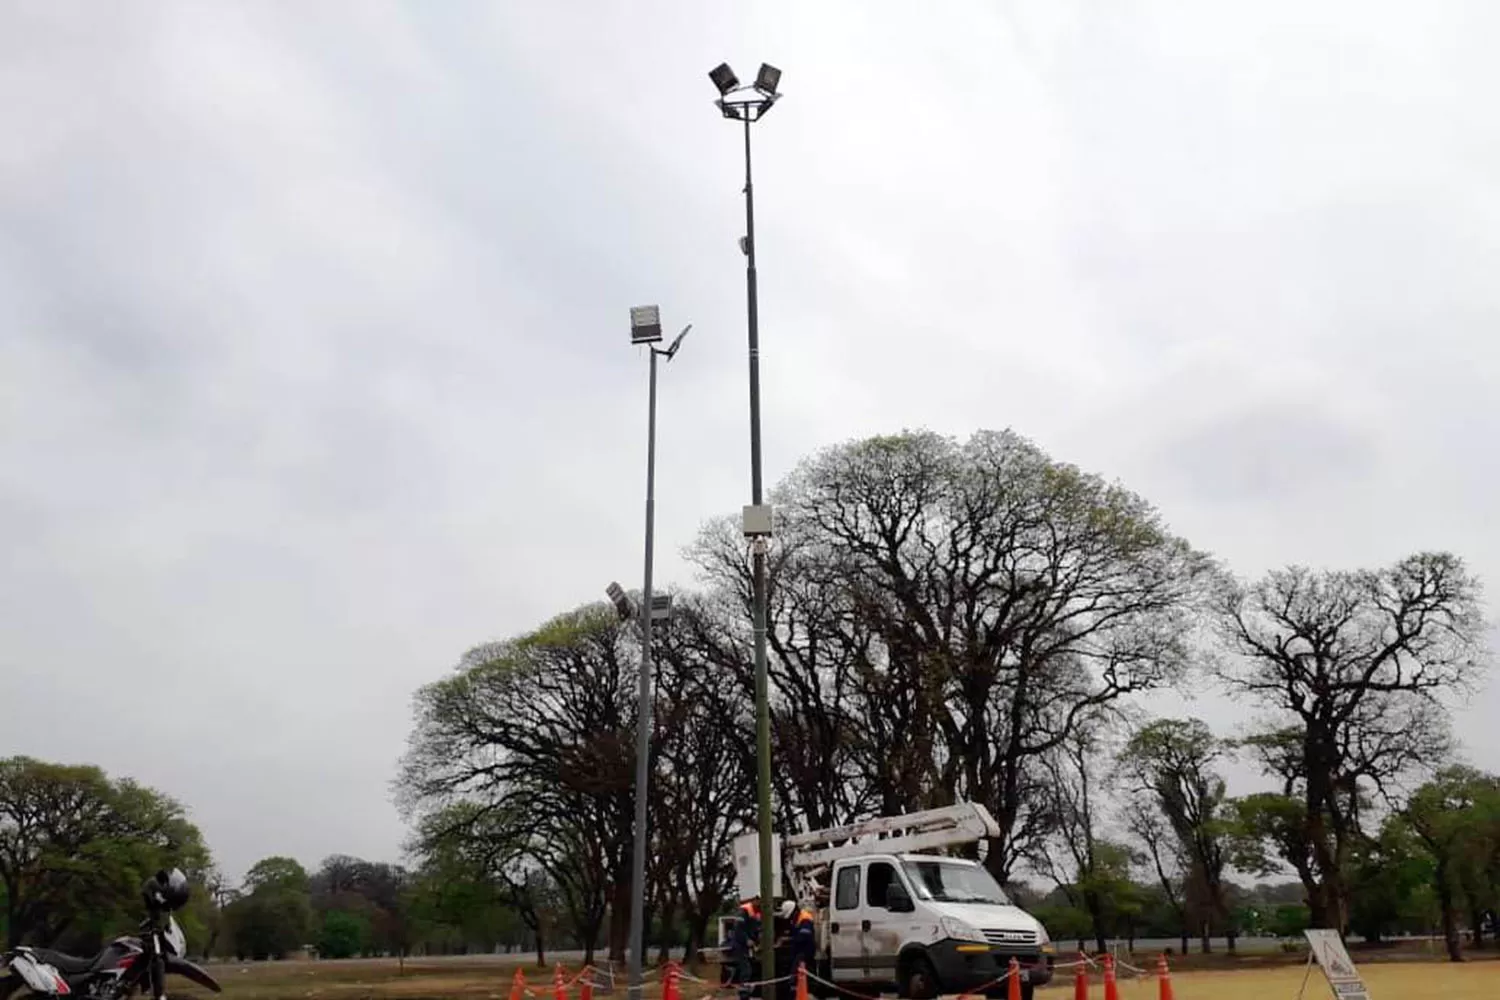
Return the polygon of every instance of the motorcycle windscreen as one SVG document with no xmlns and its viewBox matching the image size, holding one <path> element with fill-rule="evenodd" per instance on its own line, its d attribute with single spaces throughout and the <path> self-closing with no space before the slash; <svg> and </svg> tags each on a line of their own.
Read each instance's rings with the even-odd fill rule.
<svg viewBox="0 0 1500 1000">
<path fill-rule="evenodd" d="M 185 956 L 186 952 L 185 934 L 173 917 L 168 916 L 168 925 L 163 934 L 163 940 L 168 950 L 169 954 L 177 956 Z"/>
<path fill-rule="evenodd" d="M 31 955 L 22 953 L 13 956 L 10 962 L 10 969 L 18 973 L 32 992 L 43 995 L 65 995 L 71 992 L 66 982 L 53 966 L 40 961 Z"/>
</svg>

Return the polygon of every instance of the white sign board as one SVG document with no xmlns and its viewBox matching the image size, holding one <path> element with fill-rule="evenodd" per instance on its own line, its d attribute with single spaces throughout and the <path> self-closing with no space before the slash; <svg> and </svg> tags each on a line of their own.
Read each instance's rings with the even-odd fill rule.
<svg viewBox="0 0 1500 1000">
<path fill-rule="evenodd" d="M 1369 995 L 1337 931 L 1329 929 L 1309 929 L 1304 932 L 1310 946 L 1312 956 L 1323 972 L 1335 996 L 1341 1000 L 1370 1000 Z"/>
<path fill-rule="evenodd" d="M 750 832 L 735 839 L 733 843 L 734 860 L 736 869 L 736 881 L 740 899 L 747 900 L 760 894 L 759 836 L 757 832 Z M 781 837 L 773 834 L 772 858 L 773 862 L 772 882 L 777 893 L 782 892 L 781 853 Z M 772 901 L 765 901 L 765 906 L 770 906 Z"/>
</svg>

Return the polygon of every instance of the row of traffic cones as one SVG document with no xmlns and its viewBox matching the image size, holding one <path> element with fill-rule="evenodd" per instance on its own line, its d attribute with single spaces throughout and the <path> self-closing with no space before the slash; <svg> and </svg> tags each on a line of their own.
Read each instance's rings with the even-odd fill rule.
<svg viewBox="0 0 1500 1000">
<path fill-rule="evenodd" d="M 669 962 L 664 970 L 662 1000 L 681 1000 L 680 985 L 681 970 L 677 962 Z M 552 1000 L 569 1000 L 569 981 L 562 966 L 560 962 L 554 967 Z M 593 968 L 584 968 L 577 978 L 579 985 L 578 1000 L 594 1000 Z M 513 977 L 509 1000 L 527 1000 L 527 983 L 523 971 L 518 968 Z M 799 992 L 797 1000 L 806 1000 L 805 971 L 799 982 Z"/>
<path fill-rule="evenodd" d="M 680 985 L 681 967 L 675 962 L 669 962 L 664 970 L 662 1000 L 681 1000 Z M 1120 1000 L 1113 955 L 1106 954 L 1102 957 L 1104 989 L 1104 1000 Z M 1174 1000 L 1171 977 L 1165 954 L 1161 954 L 1157 963 L 1158 1000 Z M 1075 976 L 1074 1000 L 1089 1000 L 1090 992 L 1088 966 L 1081 953 Z M 1007 1000 L 1021 1000 L 1020 966 L 1015 958 L 1010 958 L 1007 980 Z M 567 979 L 560 963 L 555 966 L 553 981 L 553 1000 L 569 1000 Z M 799 964 L 796 976 L 795 1000 L 810 1000 L 807 969 Z M 522 970 L 517 969 L 513 979 L 509 1000 L 526 1000 L 526 982 Z M 578 978 L 580 985 L 578 1000 L 593 1000 L 593 984 L 591 970 L 585 969 Z"/>
<path fill-rule="evenodd" d="M 1120 1000 L 1114 957 L 1106 953 L 1102 958 L 1104 989 L 1104 1000 Z M 1171 976 L 1165 954 L 1160 954 L 1157 962 L 1158 1000 L 1174 1000 Z M 1074 1000 L 1089 1000 L 1089 983 L 1088 964 L 1081 953 L 1075 976 Z M 1007 1000 L 1019 1000 L 1019 986 L 1017 978 L 1014 974 L 1016 964 L 1012 961 L 1011 986 Z"/>
<path fill-rule="evenodd" d="M 562 966 L 559 962 L 555 967 L 553 979 L 553 1000 L 569 1000 L 568 987 L 569 983 Z M 527 983 L 523 971 L 518 968 L 513 976 L 509 1000 L 526 1000 L 527 992 Z M 593 1000 L 594 983 L 592 977 L 592 969 L 585 968 L 577 978 L 580 984 L 578 1000 Z M 664 1000 L 677 1000 L 677 997 L 668 997 L 664 995 Z"/>
</svg>

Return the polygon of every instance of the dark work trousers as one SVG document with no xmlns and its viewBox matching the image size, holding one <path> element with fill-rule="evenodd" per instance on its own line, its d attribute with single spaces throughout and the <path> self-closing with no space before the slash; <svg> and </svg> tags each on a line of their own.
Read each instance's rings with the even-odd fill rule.
<svg viewBox="0 0 1500 1000">
<path fill-rule="evenodd" d="M 732 956 L 731 966 L 732 981 L 737 984 L 743 984 L 751 982 L 755 979 L 751 956 L 746 954 Z M 749 1000 L 755 992 L 754 988 L 740 985 L 738 991 L 739 1000 Z"/>
<path fill-rule="evenodd" d="M 791 946 L 784 944 L 775 949 L 776 977 L 780 980 L 776 985 L 775 1000 L 793 1000 L 795 993 L 795 982 L 794 978 L 795 968 Z"/>
</svg>

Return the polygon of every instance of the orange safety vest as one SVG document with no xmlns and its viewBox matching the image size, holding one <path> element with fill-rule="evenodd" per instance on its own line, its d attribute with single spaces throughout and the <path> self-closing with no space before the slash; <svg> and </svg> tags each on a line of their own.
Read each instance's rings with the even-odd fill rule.
<svg viewBox="0 0 1500 1000">
<path fill-rule="evenodd" d="M 811 924 L 815 921 L 812 913 L 805 909 L 800 909 L 796 914 L 794 918 L 794 925 L 799 926 Z"/>
</svg>

